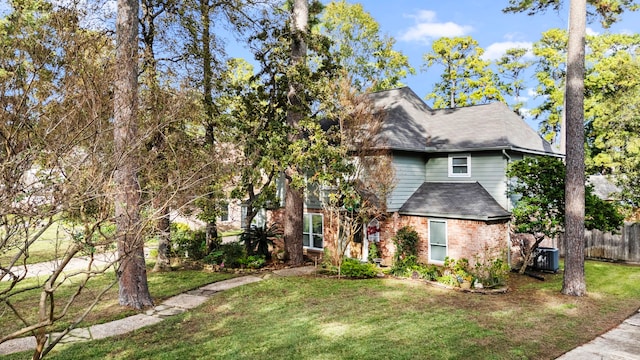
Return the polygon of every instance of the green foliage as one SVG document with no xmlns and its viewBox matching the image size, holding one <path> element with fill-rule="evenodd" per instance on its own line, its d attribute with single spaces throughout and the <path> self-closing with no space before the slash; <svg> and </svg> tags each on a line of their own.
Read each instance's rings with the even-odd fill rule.
<svg viewBox="0 0 640 360">
<path fill-rule="evenodd" d="M 238 241 L 221 244 L 218 249 L 212 252 L 202 259 L 206 263 L 219 265 L 224 268 L 237 268 L 243 265 L 261 267 L 265 261 L 263 257 L 258 255 L 247 256 L 245 246 Z"/>
<path fill-rule="evenodd" d="M 465 281 L 472 284 L 475 278 L 471 271 L 470 266 L 468 259 L 463 258 L 456 260 L 450 257 L 446 257 L 443 266 L 443 276 L 437 280 L 440 282 L 447 282 L 447 286 L 451 279 L 455 279 L 457 282 L 456 286 L 458 286 Z"/>
<path fill-rule="evenodd" d="M 437 282 L 448 286 L 455 287 L 459 287 L 460 283 L 457 276 L 454 274 L 445 274 L 447 275 L 438 276 L 436 279 Z"/>
<path fill-rule="evenodd" d="M 369 245 L 368 261 L 373 263 L 373 259 L 380 258 L 380 256 L 378 248 L 376 244 L 372 242 Z"/>
<path fill-rule="evenodd" d="M 498 69 L 498 75 L 500 79 L 499 87 L 504 94 L 509 96 L 517 102 L 510 104 L 510 107 L 518 114 L 522 116 L 521 110 L 525 104 L 522 100 L 523 93 L 527 85 L 524 80 L 525 71 L 533 65 L 533 61 L 525 59 L 529 51 L 527 48 L 512 48 L 506 50 L 505 54 L 495 62 Z"/>
<path fill-rule="evenodd" d="M 273 246 L 275 239 L 281 237 L 283 233 L 281 226 L 276 223 L 270 224 L 272 225 L 260 227 L 252 226 L 244 231 L 241 236 L 241 240 L 245 245 L 246 251 L 249 256 L 254 255 L 258 255 L 267 259 L 271 258 L 270 246 Z"/>
<path fill-rule="evenodd" d="M 205 256 L 206 250 L 206 236 L 205 232 L 200 230 L 194 231 L 189 228 L 188 225 L 179 223 L 171 223 L 170 227 L 172 248 L 170 252 L 171 256 L 178 257 L 188 257 L 197 260 L 201 259 Z"/>
<path fill-rule="evenodd" d="M 390 271 L 391 274 L 398 277 L 417 278 L 433 281 L 439 277 L 441 273 L 440 269 L 434 265 L 426 265 L 418 263 L 416 256 L 411 255 L 403 259 L 396 261 Z"/>
<path fill-rule="evenodd" d="M 588 0 L 587 3 L 593 8 L 587 13 L 591 20 L 598 16 L 603 27 L 607 28 L 616 22 L 620 20 L 620 16 L 626 11 L 634 11 L 638 10 L 638 4 L 633 0 Z M 509 0 L 509 6 L 503 9 L 503 12 L 510 13 L 516 13 L 525 12 L 529 15 L 534 15 L 540 12 L 544 12 L 550 9 L 556 13 L 560 11 L 561 7 L 565 2 L 558 0 Z"/>
<path fill-rule="evenodd" d="M 541 157 L 537 158 L 529 158 L 511 163 L 507 171 L 507 176 L 515 180 L 513 185 L 509 192 L 512 195 L 521 196 L 513 210 L 513 222 L 516 232 L 534 234 L 541 233 L 549 237 L 553 237 L 563 231 L 565 212 L 565 195 L 564 190 L 565 166 L 561 159 L 549 157 Z M 585 226 L 589 229 L 599 229 L 605 231 L 614 231 L 622 225 L 623 216 L 618 212 L 615 204 L 603 201 L 594 195 L 590 187 L 585 188 Z"/>
<path fill-rule="evenodd" d="M 395 40 L 388 36 L 381 36 L 379 26 L 375 19 L 367 12 L 361 4 L 350 4 L 343 0 L 329 2 L 323 11 L 320 26 L 320 32 L 331 38 L 333 44 L 330 50 L 338 62 L 351 79 L 351 85 L 360 92 L 385 90 L 403 86 L 401 80 L 409 74 L 414 74 L 415 70 L 411 67 L 407 56 L 393 49 Z"/>
<path fill-rule="evenodd" d="M 499 87 L 499 79 L 489 66 L 490 62 L 482 59 L 483 50 L 473 38 L 467 36 L 450 38 L 444 37 L 433 42 L 431 51 L 423 55 L 424 67 L 428 69 L 435 65 L 442 67 L 441 81 L 435 84 L 433 92 L 426 96 L 427 100 L 434 99 L 433 108 L 452 108 L 504 100 Z"/>
<path fill-rule="evenodd" d="M 242 266 L 246 267 L 250 269 L 258 269 L 262 267 L 266 264 L 265 256 L 263 255 L 250 255 L 245 257 L 238 260 L 238 263 Z"/>
<path fill-rule="evenodd" d="M 511 270 L 509 264 L 501 258 L 497 258 L 484 263 L 476 262 L 473 274 L 476 279 L 481 283 L 482 283 L 484 288 L 489 288 L 506 285 L 507 280 Z"/>
<path fill-rule="evenodd" d="M 368 263 L 361 263 L 358 259 L 350 258 L 345 258 L 342 263 L 341 268 L 341 276 L 352 278 L 372 278 L 377 276 L 378 272 L 378 268 L 374 264 Z"/>
<path fill-rule="evenodd" d="M 413 227 L 409 226 L 405 226 L 398 230 L 396 234 L 392 239 L 396 247 L 396 252 L 394 258 L 396 262 L 405 259 L 410 256 L 417 257 L 417 244 L 419 240 L 419 236 L 417 232 Z"/>
</svg>

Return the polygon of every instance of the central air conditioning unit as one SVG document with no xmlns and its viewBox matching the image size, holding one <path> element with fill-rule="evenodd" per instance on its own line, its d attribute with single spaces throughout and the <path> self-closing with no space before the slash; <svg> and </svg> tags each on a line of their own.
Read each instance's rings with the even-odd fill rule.
<svg viewBox="0 0 640 360">
<path fill-rule="evenodd" d="M 533 264 L 533 268 L 543 271 L 548 271 L 556 273 L 559 269 L 559 250 L 556 248 L 543 247 L 539 247 L 534 251 Z"/>
</svg>

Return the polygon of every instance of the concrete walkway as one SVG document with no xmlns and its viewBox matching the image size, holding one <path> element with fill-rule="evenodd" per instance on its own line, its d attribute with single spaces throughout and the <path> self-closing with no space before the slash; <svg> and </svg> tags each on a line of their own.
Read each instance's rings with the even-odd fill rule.
<svg viewBox="0 0 640 360">
<path fill-rule="evenodd" d="M 69 343 L 89 341 L 124 334 L 160 322 L 165 318 L 182 313 L 199 306 L 216 293 L 244 285 L 260 281 L 264 278 L 272 276 L 269 272 L 260 277 L 252 275 L 240 277 L 209 284 L 196 289 L 170 298 L 143 313 L 107 323 L 95 325 L 85 328 L 75 329 L 65 336 L 61 343 Z M 557 359 L 561 360 L 606 359 L 613 360 L 640 360 L 640 310 L 615 328 L 591 341 L 568 352 Z M 35 349 L 35 337 L 26 337 L 5 342 L 0 345 L 0 355 L 31 350 Z M 315 273 L 315 267 L 311 266 L 277 270 L 272 273 L 278 276 L 303 276 Z"/>
<path fill-rule="evenodd" d="M 273 275 L 266 273 L 261 277 L 252 275 L 234 278 L 209 284 L 188 292 L 171 297 L 160 304 L 142 313 L 107 323 L 95 325 L 85 328 L 78 328 L 73 330 L 62 339 L 61 344 L 89 341 L 124 334 L 160 322 L 165 318 L 182 313 L 199 306 L 216 293 L 234 288 L 243 285 L 260 281 L 264 278 Z M 36 343 L 34 336 L 11 340 L 0 344 L 0 355 L 3 355 L 35 349 Z M 296 276 L 312 274 L 316 271 L 312 265 L 304 267 L 277 270 L 272 273 L 279 276 Z"/>
<path fill-rule="evenodd" d="M 71 259 L 64 268 L 64 273 L 70 273 L 76 271 L 88 270 L 90 265 L 92 270 L 101 270 L 112 265 L 116 262 L 117 258 L 116 254 L 111 252 L 95 254 L 93 260 L 88 257 L 79 257 Z M 38 263 L 25 266 L 15 266 L 10 269 L 10 273 L 17 277 L 24 276 L 26 278 L 42 276 L 45 278 L 49 276 L 54 271 L 60 267 L 60 260 L 53 260 L 53 261 Z M 0 274 L 2 277 L 2 281 L 8 281 L 12 278 L 10 274 Z"/>
<path fill-rule="evenodd" d="M 558 360 L 608 359 L 611 360 L 640 360 L 640 311 L 634 315 L 627 319 L 620 325 L 588 343 L 578 347 L 566 353 L 558 358 Z"/>
</svg>

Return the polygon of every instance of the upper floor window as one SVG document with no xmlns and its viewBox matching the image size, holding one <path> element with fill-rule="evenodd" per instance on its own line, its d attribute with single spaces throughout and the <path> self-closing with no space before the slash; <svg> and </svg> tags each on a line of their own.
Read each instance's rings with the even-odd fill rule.
<svg viewBox="0 0 640 360">
<path fill-rule="evenodd" d="M 449 177 L 471 177 L 471 154 L 457 154 L 455 155 L 449 155 L 448 160 Z"/>
</svg>

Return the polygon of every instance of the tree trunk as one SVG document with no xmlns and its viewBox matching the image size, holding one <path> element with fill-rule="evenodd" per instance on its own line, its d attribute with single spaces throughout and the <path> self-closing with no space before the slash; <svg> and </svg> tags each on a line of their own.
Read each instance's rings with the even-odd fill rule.
<svg viewBox="0 0 640 360">
<path fill-rule="evenodd" d="M 584 227 L 585 205 L 585 176 L 584 153 L 584 77 L 586 14 L 586 0 L 571 0 L 570 9 L 567 69 L 566 108 L 567 140 L 565 199 L 566 203 L 565 238 L 566 243 L 565 266 L 562 293 L 573 296 L 582 296 L 586 294 L 586 286 L 584 274 Z"/>
<path fill-rule="evenodd" d="M 287 178 L 285 185 L 286 196 L 285 197 L 285 212 L 284 237 L 285 247 L 288 263 L 292 265 L 300 265 L 304 263 L 303 254 L 303 242 L 302 244 L 303 231 L 304 201 L 303 190 L 290 186 L 291 179 Z"/>
<path fill-rule="evenodd" d="M 285 185 L 285 215 L 284 236 L 285 250 L 288 258 L 288 262 L 292 265 L 301 265 L 303 261 L 303 247 L 302 240 L 303 234 L 304 198 L 302 189 L 291 186 L 292 176 L 301 176 L 296 172 L 300 171 L 290 164 Z M 302 65 L 306 62 L 306 55 L 307 49 L 305 38 L 308 26 L 308 0 L 295 0 L 292 11 L 292 23 L 293 36 L 291 47 L 291 66 L 295 68 Z M 304 116 L 302 112 L 303 104 L 301 97 L 303 91 L 301 83 L 292 81 L 289 85 L 288 99 L 290 106 L 287 113 L 287 124 L 295 131 L 290 137 L 290 141 L 295 141 L 301 138 L 299 127 L 299 121 Z"/>
<path fill-rule="evenodd" d="M 170 271 L 171 269 L 170 265 L 169 252 L 171 244 L 170 235 L 170 227 L 169 208 L 165 206 L 160 208 L 160 212 L 156 225 L 156 229 L 158 236 L 158 244 L 156 262 L 153 271 L 156 272 Z"/>
<path fill-rule="evenodd" d="M 114 156 L 118 157 L 114 174 L 114 186 L 115 218 L 117 233 L 117 244 L 120 263 L 117 273 L 119 282 L 119 304 L 139 309 L 153 305 L 148 289 L 140 220 L 140 191 L 137 173 L 139 166 L 135 143 L 139 140 L 137 136 L 137 84 L 138 17 L 139 5 L 137 0 L 118 0 L 117 5 L 116 36 L 116 60 L 117 64 L 114 91 Z"/>
<path fill-rule="evenodd" d="M 519 274 L 525 274 L 531 260 L 535 251 L 539 246 L 539 244 L 544 240 L 545 236 L 542 234 L 534 234 L 534 243 L 524 251 L 523 264 L 519 271 Z M 522 239 L 522 247 L 524 248 L 526 243 Z"/>
<path fill-rule="evenodd" d="M 217 223 L 214 221 L 209 221 L 206 226 L 206 230 L 205 239 L 206 244 L 207 254 L 211 253 L 218 245 L 218 236 Z"/>
</svg>

